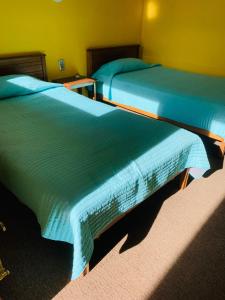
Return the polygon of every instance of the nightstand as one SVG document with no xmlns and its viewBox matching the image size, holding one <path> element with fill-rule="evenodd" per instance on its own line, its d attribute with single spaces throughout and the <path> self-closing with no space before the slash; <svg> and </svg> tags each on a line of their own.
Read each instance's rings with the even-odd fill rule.
<svg viewBox="0 0 225 300">
<path fill-rule="evenodd" d="M 96 100 L 96 82 L 94 79 L 83 76 L 79 75 L 81 76 L 74 76 L 62 78 L 54 80 L 53 81 L 53 82 L 58 83 L 63 83 L 66 88 L 70 90 L 78 90 L 79 93 L 82 94 L 82 88 L 92 86 L 93 88 L 93 92 L 88 94 L 93 96 L 91 98 L 94 100 Z"/>
</svg>

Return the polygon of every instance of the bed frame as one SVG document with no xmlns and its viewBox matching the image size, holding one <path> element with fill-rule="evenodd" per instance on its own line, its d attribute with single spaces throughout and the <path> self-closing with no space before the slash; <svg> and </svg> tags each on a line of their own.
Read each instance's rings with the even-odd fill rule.
<svg viewBox="0 0 225 300">
<path fill-rule="evenodd" d="M 47 81 L 47 72 L 46 67 L 45 54 L 40 52 L 33 52 L 29 53 L 21 53 L 17 54 L 1 55 L 0 58 L 0 76 L 4 75 L 17 74 L 24 74 L 36 77 L 37 78 Z"/>
<path fill-rule="evenodd" d="M 132 45 L 128 45 L 115 47 L 115 46 L 111 47 L 99 48 L 91 48 L 87 49 L 87 75 L 90 76 L 100 67 L 104 64 L 108 62 L 116 59 L 129 57 L 136 58 L 140 58 L 141 47 L 137 44 Z M 221 137 L 213 133 L 206 130 L 191 126 L 151 113 L 129 106 L 121 104 L 115 101 L 112 101 L 106 98 L 101 95 L 98 95 L 98 99 L 102 100 L 107 103 L 113 105 L 117 106 L 129 111 L 148 117 L 159 120 L 168 122 L 191 131 L 201 135 L 207 136 L 213 140 L 219 142 L 219 146 L 222 157 L 224 156 L 225 152 L 225 140 Z"/>
<path fill-rule="evenodd" d="M 120 58 L 132 57 L 133 58 L 139 58 L 140 54 L 140 45 L 136 44 L 132 45 L 120 46 L 113 47 L 101 48 L 91 48 L 87 49 L 87 75 L 90 76 L 96 71 L 104 64 L 113 60 Z"/>
<path fill-rule="evenodd" d="M 20 74 L 24 74 L 33 76 L 43 80 L 47 80 L 46 64 L 45 59 L 45 54 L 38 52 L 32 53 L 25 53 L 21 54 L 0 56 L 0 75 Z M 130 52 L 134 56 L 132 57 L 137 57 L 139 53 L 139 45 L 133 45 L 127 46 L 125 50 L 124 47 L 116 47 L 114 54 L 119 55 L 124 55 L 124 57 L 128 57 Z M 189 169 L 185 169 L 180 175 L 180 180 L 179 189 L 181 190 L 185 189 L 188 183 L 189 175 Z M 99 234 L 97 238 L 117 222 L 127 215 L 127 214 L 136 207 L 133 208 L 116 219 L 111 223 Z M 116 58 L 113 56 L 105 54 L 104 58 L 104 62 L 109 61 Z M 89 266 L 88 264 L 82 274 L 84 277 L 89 271 Z M 98 68 L 100 65 L 97 63 L 93 63 L 93 67 Z M 101 53 L 101 50 L 98 50 L 98 53 Z M 101 61 L 98 62 L 101 63 Z"/>
</svg>

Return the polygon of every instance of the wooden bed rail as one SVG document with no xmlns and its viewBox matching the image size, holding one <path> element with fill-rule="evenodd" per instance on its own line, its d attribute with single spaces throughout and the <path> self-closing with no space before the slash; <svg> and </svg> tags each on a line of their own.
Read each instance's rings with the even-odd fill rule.
<svg viewBox="0 0 225 300">
<path fill-rule="evenodd" d="M 222 158 L 223 156 L 224 158 L 225 152 L 225 141 L 221 142 L 220 142 L 219 146 Z"/>
</svg>

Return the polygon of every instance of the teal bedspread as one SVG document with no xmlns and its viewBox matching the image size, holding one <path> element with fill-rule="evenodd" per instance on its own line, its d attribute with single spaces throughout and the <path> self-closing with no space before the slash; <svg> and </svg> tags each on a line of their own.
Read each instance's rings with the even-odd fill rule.
<svg viewBox="0 0 225 300">
<path fill-rule="evenodd" d="M 88 99 L 62 87 L 56 87 L 40 92 L 29 95 L 5 99 L 0 101 L 0 179 L 18 198 L 34 212 L 41 227 L 42 236 L 49 239 L 68 242 L 74 245 L 72 279 L 77 278 L 90 260 L 94 246 L 93 239 L 114 219 L 144 200 L 179 173 L 186 168 L 193 167 L 208 170 L 209 164 L 204 147 L 199 137 L 187 131 L 174 126 L 129 113 Z"/>
<path fill-rule="evenodd" d="M 179 71 L 161 66 L 154 66 L 156 67 L 116 75 L 108 80 L 106 75 L 104 82 L 103 87 L 100 86 L 99 92 L 103 92 L 104 96 L 119 103 L 127 105 L 182 123 L 209 131 L 225 139 L 225 78 L 221 77 L 208 76 Z M 105 76 L 101 76 L 100 81 Z"/>
</svg>

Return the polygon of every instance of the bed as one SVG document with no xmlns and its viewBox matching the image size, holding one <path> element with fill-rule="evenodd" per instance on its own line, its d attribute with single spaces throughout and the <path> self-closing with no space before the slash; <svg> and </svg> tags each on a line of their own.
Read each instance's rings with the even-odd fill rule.
<svg viewBox="0 0 225 300">
<path fill-rule="evenodd" d="M 74 92 L 68 90 L 60 84 L 46 82 L 24 75 L 0 76 L 0 180 L 17 198 L 34 212 L 41 229 L 42 236 L 52 240 L 67 242 L 74 246 L 73 265 L 71 278 L 75 280 L 81 273 L 85 271 L 94 249 L 94 239 L 133 208 L 178 175 L 182 178 L 181 185 L 182 189 L 187 185 L 188 171 L 192 167 L 206 170 L 210 168 L 205 149 L 201 140 L 197 135 L 175 126 L 158 121 L 145 118 L 102 103 L 91 100 Z M 46 71 L 43 65 L 43 54 L 36 54 L 32 58 L 27 54 L 20 56 L 19 60 L 26 64 L 26 71 L 22 72 L 31 75 L 33 66 L 31 62 L 34 57 L 37 64 L 34 75 L 38 73 L 41 79 L 46 79 Z M 11 74 L 18 73 L 18 58 L 0 57 L 0 75 L 9 74 L 2 66 L 6 59 Z"/>
<path fill-rule="evenodd" d="M 124 63 L 124 58 L 139 58 L 140 50 L 140 45 L 125 46 L 102 48 L 91 48 L 87 50 L 87 71 L 89 76 L 92 75 L 98 80 L 98 93 L 101 99 L 107 102 L 137 113 L 153 118 L 169 122 L 197 133 L 208 137 L 218 142 L 223 156 L 225 152 L 225 78 L 221 77 L 209 76 L 180 71 L 162 66 L 158 64 L 150 64 L 131 69 L 124 69 L 123 65 L 120 69 L 116 63 L 116 59 L 122 59 L 120 63 Z"/>
</svg>

